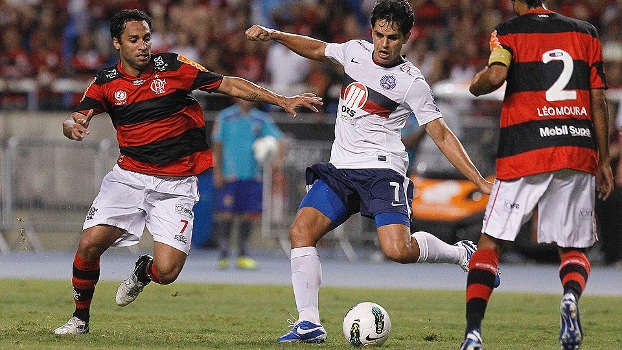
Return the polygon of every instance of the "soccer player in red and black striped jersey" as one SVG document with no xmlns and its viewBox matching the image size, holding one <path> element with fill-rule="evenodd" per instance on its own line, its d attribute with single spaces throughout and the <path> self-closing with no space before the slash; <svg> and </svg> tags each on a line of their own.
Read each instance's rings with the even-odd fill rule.
<svg viewBox="0 0 622 350">
<path fill-rule="evenodd" d="M 595 191 L 605 200 L 614 188 L 609 158 L 607 104 L 604 91 L 607 87 L 604 73 L 601 44 L 596 30 L 590 23 L 566 17 L 546 9 L 542 0 L 513 0 L 513 7 L 517 17 L 498 25 L 491 35 L 489 65 L 473 77 L 469 90 L 476 96 L 492 92 L 507 82 L 500 120 L 500 140 L 497 162 L 497 175 L 485 214 L 478 249 L 471 258 L 466 291 L 466 330 L 461 349 L 482 349 L 481 324 L 493 287 L 494 278 L 504 243 L 515 239 L 522 224 L 531 218 L 534 208 L 538 210 L 538 243 L 556 242 L 561 260 L 559 274 L 564 292 L 560 307 L 561 319 L 560 343 L 563 349 L 578 349 L 583 337 L 578 308 L 578 300 L 584 290 L 590 271 L 590 264 L 585 252 L 597 241 L 594 222 Z"/>
<path fill-rule="evenodd" d="M 194 90 L 222 93 L 247 100 L 278 105 L 296 117 L 296 108 L 303 107 L 316 111 L 322 100 L 310 93 L 289 97 L 281 96 L 241 78 L 221 75 L 207 70 L 199 64 L 175 53 L 151 54 L 151 19 L 146 13 L 138 10 L 124 10 L 113 16 L 110 27 L 112 42 L 121 57 L 116 65 L 101 70 L 89 86 L 74 113 L 63 124 L 63 133 L 69 139 L 80 141 L 88 134 L 88 125 L 94 115 L 108 113 L 117 132 L 120 154 L 114 169 L 105 176 L 99 192 L 86 216 L 81 239 L 74 259 L 72 283 L 76 308 L 72 318 L 64 325 L 55 330 L 55 334 L 81 334 L 89 332 L 90 305 L 100 271 L 100 257 L 110 246 L 127 246 L 137 244 L 146 226 L 154 239 L 153 257 L 146 255 L 140 256 L 130 277 L 119 286 L 116 296 L 117 305 L 124 306 L 132 302 L 148 283 L 169 284 L 177 278 L 183 267 L 190 249 L 193 223 L 193 207 L 199 197 L 196 175 L 212 167 L 212 155 L 207 142 L 207 134 L 201 106 L 190 94 Z"/>
</svg>

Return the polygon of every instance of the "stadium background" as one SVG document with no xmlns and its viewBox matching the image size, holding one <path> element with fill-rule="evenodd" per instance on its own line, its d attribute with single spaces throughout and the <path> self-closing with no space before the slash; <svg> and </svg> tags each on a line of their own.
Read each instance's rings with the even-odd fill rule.
<svg viewBox="0 0 622 350">
<path fill-rule="evenodd" d="M 373 0 L 233 0 L 86 1 L 82 0 L 2 0 L 0 4 L 0 191 L 0 250 L 75 251 L 84 213 L 97 191 L 101 179 L 114 163 L 117 152 L 113 129 L 107 117 L 94 118 L 87 142 L 69 142 L 62 137 L 60 125 L 81 97 L 85 87 L 99 69 L 116 62 L 117 55 L 112 48 L 107 19 L 121 8 L 138 8 L 148 11 L 153 17 L 153 52 L 171 51 L 180 53 L 219 73 L 242 76 L 286 95 L 310 90 L 325 99 L 324 114 L 304 114 L 294 121 L 287 115 L 267 107 L 290 140 L 286 172 L 267 185 L 271 206 L 253 245 L 266 250 L 287 250 L 286 228 L 303 192 L 299 186 L 277 186 L 292 181 L 313 161 L 326 160 L 333 134 L 332 126 L 340 84 L 340 72 L 333 66 L 310 61 L 300 62 L 264 43 L 248 42 L 242 33 L 254 23 L 313 36 L 328 41 L 342 42 L 354 38 L 369 39 L 369 15 Z M 460 82 L 466 81 L 487 62 L 489 34 L 496 24 L 514 16 L 510 0 L 411 0 L 415 13 L 415 27 L 403 53 L 422 70 L 431 85 L 447 81 Z M 563 14 L 589 21 L 599 30 L 604 49 L 607 78 L 612 91 L 622 86 L 622 0 L 546 0 L 547 7 Z M 368 222 L 355 218 L 323 243 L 331 255 L 348 259 L 375 258 L 373 229 L 367 227 Z M 206 112 L 208 128 L 218 111 L 232 102 L 222 95 L 196 93 Z M 138 246 L 149 250 L 149 241 Z M 593 256 L 598 262 L 598 251 Z"/>
</svg>

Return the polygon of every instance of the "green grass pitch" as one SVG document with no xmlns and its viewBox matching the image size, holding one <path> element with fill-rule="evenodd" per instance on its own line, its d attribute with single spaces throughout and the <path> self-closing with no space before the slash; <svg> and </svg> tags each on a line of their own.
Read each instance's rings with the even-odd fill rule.
<svg viewBox="0 0 622 350">
<path fill-rule="evenodd" d="M 341 323 L 344 315 L 351 306 L 362 301 L 372 301 L 382 305 L 388 312 L 393 323 L 391 335 L 382 348 L 391 349 L 457 349 L 463 337 L 464 325 L 464 292 L 449 291 L 339 288 L 326 287 L 320 290 L 320 307 L 322 322 L 329 334 L 325 344 L 278 344 L 275 339 L 289 330 L 287 321 L 296 311 L 291 286 L 224 285 L 185 283 L 174 283 L 167 286 L 149 285 L 133 304 L 119 308 L 113 300 L 118 283 L 100 282 L 97 287 L 91 311 L 90 334 L 74 336 L 55 336 L 52 330 L 67 321 L 74 309 L 70 281 L 17 280 L 3 279 L 0 283 L 0 349 L 269 349 L 352 349 L 341 332 Z M 560 295 L 498 293 L 493 294 L 483 326 L 483 338 L 487 349 L 558 349 Z M 584 339 L 583 349 L 622 349 L 622 297 L 606 297 L 585 295 L 580 302 Z"/>
</svg>

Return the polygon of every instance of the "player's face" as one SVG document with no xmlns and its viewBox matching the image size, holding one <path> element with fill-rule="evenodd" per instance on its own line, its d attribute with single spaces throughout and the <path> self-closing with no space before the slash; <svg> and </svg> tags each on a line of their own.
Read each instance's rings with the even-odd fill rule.
<svg viewBox="0 0 622 350">
<path fill-rule="evenodd" d="M 115 47 L 119 52 L 122 67 L 126 73 L 137 76 L 149 67 L 151 56 L 151 32 L 148 25 L 145 21 L 131 21 L 125 23 L 125 27 L 121 35 L 121 40 L 113 39 L 113 43 Z"/>
<path fill-rule="evenodd" d="M 402 61 L 401 54 L 401 49 L 404 43 L 408 40 L 410 33 L 405 36 L 399 31 L 399 27 L 396 23 L 388 22 L 385 20 L 377 20 L 372 29 L 372 35 L 374 50 L 372 57 L 376 63 L 382 66 L 392 66 Z"/>
</svg>

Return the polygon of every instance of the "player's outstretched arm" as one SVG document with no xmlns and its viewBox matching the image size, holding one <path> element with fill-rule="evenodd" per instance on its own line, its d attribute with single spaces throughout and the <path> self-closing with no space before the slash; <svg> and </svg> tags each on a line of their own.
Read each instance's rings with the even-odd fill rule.
<svg viewBox="0 0 622 350">
<path fill-rule="evenodd" d="M 279 106 L 295 117 L 297 116 L 296 109 L 300 107 L 305 107 L 315 112 L 319 112 L 317 107 L 323 105 L 322 98 L 312 93 L 305 93 L 291 97 L 280 95 L 242 78 L 229 76 L 225 76 L 217 91 L 231 96 L 241 98 L 250 101 L 262 103 L 267 103 Z"/>
<path fill-rule="evenodd" d="M 77 112 L 72 113 L 70 117 L 63 122 L 63 135 L 72 140 L 81 141 L 85 136 L 89 134 L 88 128 L 90 121 L 93 116 L 93 109 L 90 109 L 86 116 L 84 114 Z"/>
<path fill-rule="evenodd" d="M 266 41 L 273 40 L 282 44 L 299 55 L 317 61 L 330 61 L 325 55 L 326 42 L 306 36 L 284 32 L 268 28 L 256 24 L 246 30 L 245 34 L 250 41 Z"/>
<path fill-rule="evenodd" d="M 492 190 L 492 183 L 482 177 L 479 171 L 472 162 L 461 143 L 446 124 L 442 118 L 438 118 L 424 125 L 426 131 L 441 151 L 454 167 L 470 180 L 478 186 L 479 190 L 486 194 L 490 194 Z"/>
</svg>

